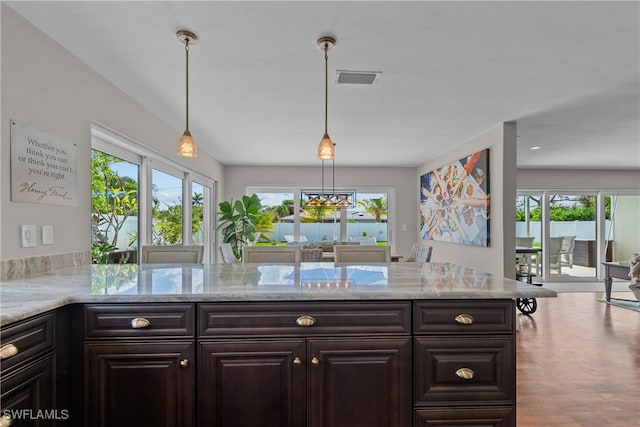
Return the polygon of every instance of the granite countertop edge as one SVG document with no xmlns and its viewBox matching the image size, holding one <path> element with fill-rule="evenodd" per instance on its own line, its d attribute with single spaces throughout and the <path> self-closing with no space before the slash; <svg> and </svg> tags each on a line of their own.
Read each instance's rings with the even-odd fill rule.
<svg viewBox="0 0 640 427">
<path fill-rule="evenodd" d="M 173 294 L 139 295 L 89 295 L 83 294 L 62 296 L 34 302 L 32 298 L 22 300 L 18 297 L 13 301 L 2 298 L 0 305 L 0 326 L 5 326 L 15 322 L 72 304 L 104 303 L 108 304 L 127 303 L 182 303 L 251 302 L 297 301 L 313 302 L 332 301 L 381 301 L 457 299 L 507 299 L 541 297 L 555 297 L 556 293 L 552 290 L 524 285 L 519 285 L 515 291 L 458 292 L 446 291 L 439 292 L 387 291 L 360 293 L 324 293 L 293 292 L 249 294 L 245 293 L 222 293 L 188 294 L 177 295 Z"/>
</svg>

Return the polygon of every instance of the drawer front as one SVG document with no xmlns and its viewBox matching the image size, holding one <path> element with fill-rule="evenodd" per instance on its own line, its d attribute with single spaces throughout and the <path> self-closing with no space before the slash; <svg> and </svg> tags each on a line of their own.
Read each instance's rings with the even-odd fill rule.
<svg viewBox="0 0 640 427">
<path fill-rule="evenodd" d="M 410 334 L 410 303 L 393 303 L 389 302 L 355 303 L 334 302 L 320 303 L 253 303 L 231 304 L 200 304 L 199 309 L 199 336 L 220 336 L 245 335 L 256 336 L 283 335 L 310 336 L 327 334 L 334 335 L 391 334 Z"/>
<path fill-rule="evenodd" d="M 127 304 L 98 304 L 85 306 L 85 329 L 87 338 L 133 338 L 138 339 L 148 337 L 152 338 L 163 337 L 193 337 L 195 327 L 194 304 L 164 304 L 160 305 L 148 304 L 141 305 Z"/>
<path fill-rule="evenodd" d="M 4 329 L 0 332 L 1 353 L 0 360 L 0 368 L 3 374 L 8 369 L 54 349 L 55 345 L 55 314 L 51 312 L 8 327 Z"/>
<path fill-rule="evenodd" d="M 472 336 L 462 337 L 440 337 L 419 337 L 414 340 L 415 403 L 419 405 L 472 405 L 482 403 L 510 405 L 515 404 L 515 353 L 513 337 L 476 337 Z"/>
<path fill-rule="evenodd" d="M 415 419 L 414 426 L 419 427 L 476 427 L 480 426 L 485 427 L 511 427 L 516 425 L 515 411 L 514 407 L 466 407 L 468 408 L 442 409 L 420 409 L 415 411 Z"/>
<path fill-rule="evenodd" d="M 513 300 L 489 300 L 485 301 L 477 300 L 456 300 L 454 301 L 419 301 L 414 303 L 414 330 L 415 334 L 454 333 L 513 333 L 515 329 L 515 308 Z"/>
</svg>

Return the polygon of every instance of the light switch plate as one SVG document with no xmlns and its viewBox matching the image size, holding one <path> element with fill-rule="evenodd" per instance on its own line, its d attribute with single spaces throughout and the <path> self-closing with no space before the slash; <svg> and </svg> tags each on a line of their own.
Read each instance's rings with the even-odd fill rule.
<svg viewBox="0 0 640 427">
<path fill-rule="evenodd" d="M 26 248 L 27 247 L 36 247 L 36 225 L 21 225 L 21 246 Z"/>
<path fill-rule="evenodd" d="M 49 225 L 43 225 L 42 228 L 42 244 L 45 245 L 53 244 L 54 243 L 53 236 L 53 226 Z"/>
</svg>

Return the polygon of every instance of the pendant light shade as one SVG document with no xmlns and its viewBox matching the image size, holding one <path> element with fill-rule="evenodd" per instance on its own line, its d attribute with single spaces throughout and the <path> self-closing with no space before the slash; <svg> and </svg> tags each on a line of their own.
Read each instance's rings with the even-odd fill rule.
<svg viewBox="0 0 640 427">
<path fill-rule="evenodd" d="M 197 157 L 197 147 L 194 139 L 189 131 L 186 129 L 179 141 L 177 154 L 182 157 Z"/>
<path fill-rule="evenodd" d="M 185 30 L 179 30 L 176 34 L 178 39 L 185 44 L 186 77 L 186 123 L 185 130 L 179 141 L 178 146 L 177 154 L 182 157 L 191 157 L 189 158 L 197 157 L 197 146 L 189 130 L 189 46 L 197 43 L 197 36 L 192 32 Z"/>
<path fill-rule="evenodd" d="M 325 160 L 330 160 L 335 158 L 335 148 L 334 144 L 327 133 L 325 133 L 318 147 L 318 159 Z"/>
</svg>

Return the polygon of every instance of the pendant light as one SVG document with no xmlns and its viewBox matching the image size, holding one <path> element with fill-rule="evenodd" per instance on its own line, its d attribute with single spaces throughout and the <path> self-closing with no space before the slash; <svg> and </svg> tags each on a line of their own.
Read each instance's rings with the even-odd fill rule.
<svg viewBox="0 0 640 427">
<path fill-rule="evenodd" d="M 335 145 L 330 138 L 328 134 L 328 51 L 335 46 L 336 41 L 333 37 L 327 36 L 317 39 L 317 47 L 324 51 L 325 67 L 325 127 L 323 137 L 318 147 L 317 157 L 322 161 L 321 172 L 321 190 L 302 190 L 302 197 L 306 199 L 304 207 L 311 208 L 317 208 L 330 207 L 336 209 L 351 207 L 356 206 L 356 193 L 352 190 L 346 190 L 336 193 L 335 184 Z M 325 192 L 325 160 L 331 160 L 332 184 L 331 192 Z"/>
<path fill-rule="evenodd" d="M 318 39 L 317 44 L 318 48 L 324 50 L 325 68 L 325 125 L 324 134 L 318 147 L 318 158 L 321 160 L 331 160 L 335 158 L 335 146 L 328 134 L 328 51 L 334 47 L 336 42 L 334 38 L 327 36 Z"/>
<path fill-rule="evenodd" d="M 179 41 L 185 44 L 186 70 L 186 125 L 185 130 L 179 141 L 177 154 L 182 157 L 197 157 L 197 146 L 189 130 L 189 46 L 197 43 L 198 39 L 194 33 L 186 30 L 180 30 L 176 34 Z"/>
</svg>

